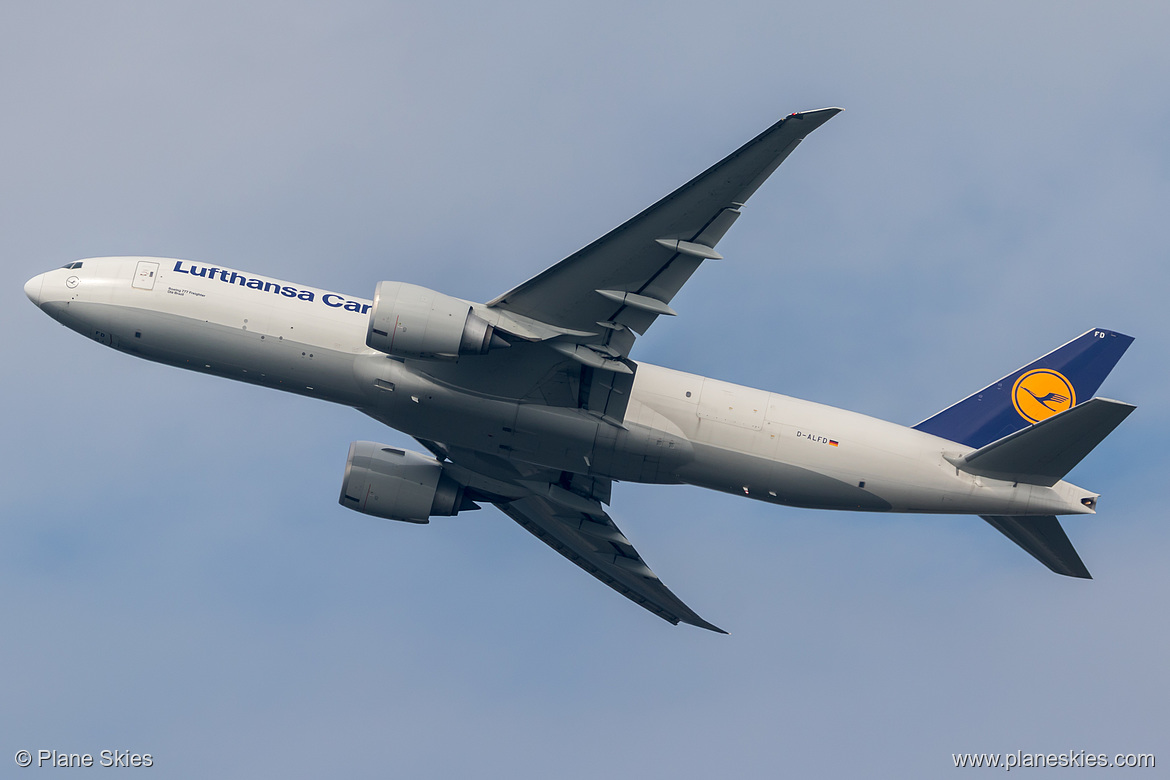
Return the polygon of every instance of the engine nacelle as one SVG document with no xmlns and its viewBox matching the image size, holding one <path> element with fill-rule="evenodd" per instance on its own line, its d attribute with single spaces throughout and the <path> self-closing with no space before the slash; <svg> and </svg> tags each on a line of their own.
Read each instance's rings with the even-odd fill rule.
<svg viewBox="0 0 1170 780">
<path fill-rule="evenodd" d="M 483 355 L 492 347 L 509 346 L 507 342 L 495 335 L 493 326 L 475 314 L 472 306 L 468 302 L 416 285 L 399 282 L 383 281 L 378 284 L 370 312 L 366 344 L 372 348 L 388 354 L 403 357 L 437 359 L 453 359 L 461 355 Z"/>
<path fill-rule="evenodd" d="M 427 524 L 430 516 L 452 516 L 462 510 L 479 509 L 477 505 L 465 496 L 463 486 L 444 473 L 443 465 L 433 457 L 365 441 L 351 443 L 339 501 L 342 505 L 362 513 L 388 519 Z"/>
</svg>

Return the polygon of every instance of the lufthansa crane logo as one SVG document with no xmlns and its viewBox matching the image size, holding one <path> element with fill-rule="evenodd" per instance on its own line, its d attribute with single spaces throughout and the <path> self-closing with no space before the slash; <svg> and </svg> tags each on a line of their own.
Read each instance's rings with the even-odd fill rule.
<svg viewBox="0 0 1170 780">
<path fill-rule="evenodd" d="M 1030 422 L 1036 423 L 1073 407 L 1076 402 L 1075 391 L 1071 382 L 1059 372 L 1049 369 L 1037 369 L 1025 373 L 1015 383 L 1012 393 L 1012 401 L 1017 412 Z"/>
</svg>

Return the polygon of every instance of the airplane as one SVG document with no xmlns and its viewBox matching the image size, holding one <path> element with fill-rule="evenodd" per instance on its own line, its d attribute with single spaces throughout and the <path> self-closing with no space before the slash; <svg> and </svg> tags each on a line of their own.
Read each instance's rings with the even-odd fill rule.
<svg viewBox="0 0 1170 780">
<path fill-rule="evenodd" d="M 829 108 L 790 114 L 683 186 L 587 246 L 486 303 L 471 302 L 405 282 L 381 281 L 372 300 L 185 259 L 128 256 L 81 259 L 29 279 L 24 292 L 46 315 L 101 344 L 152 361 L 351 406 L 418 441 L 426 453 L 365 441 L 351 442 L 338 501 L 342 506 L 367 515 L 416 524 L 492 504 L 550 547 L 630 600 L 667 621 L 727 633 L 700 617 L 661 582 L 606 510 L 614 481 L 694 485 L 779 505 L 853 511 L 976 514 L 1056 573 L 1091 578 L 1056 515 L 1095 513 L 1099 496 L 1063 478 L 1136 407 L 1094 395 L 1134 339 L 1097 327 L 911 427 L 832 407 L 632 360 L 633 344 L 659 317 L 676 315 L 670 304 L 684 283 L 706 262 L 722 259 L 716 248 L 751 196 L 805 138 L 841 110 Z"/>
</svg>

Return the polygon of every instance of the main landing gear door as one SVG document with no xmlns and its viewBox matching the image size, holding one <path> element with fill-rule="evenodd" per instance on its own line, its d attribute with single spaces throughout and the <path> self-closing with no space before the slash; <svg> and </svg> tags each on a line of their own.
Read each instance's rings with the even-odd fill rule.
<svg viewBox="0 0 1170 780">
<path fill-rule="evenodd" d="M 157 262 L 143 260 L 138 262 L 132 285 L 134 289 L 153 290 L 154 285 L 159 266 Z"/>
</svg>

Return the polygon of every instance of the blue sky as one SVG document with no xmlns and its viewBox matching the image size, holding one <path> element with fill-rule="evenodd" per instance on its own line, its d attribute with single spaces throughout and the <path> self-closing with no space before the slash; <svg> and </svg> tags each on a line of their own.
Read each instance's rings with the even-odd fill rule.
<svg viewBox="0 0 1170 780">
<path fill-rule="evenodd" d="M 936 3 L 726 3 L 503 3 L 6 4 L 0 11 L 0 265 L 5 364 L 0 546 L 1 763 L 21 749 L 149 751 L 161 776 L 657 777 L 945 775 L 955 752 L 1151 752 L 1170 763 L 1170 635 L 1165 618 L 1170 534 L 1157 493 L 1166 472 L 1170 194 L 1168 10 L 1161 4 L 984 3 L 959 9 Z M 806 141 L 751 201 L 719 250 L 728 259 L 702 268 L 633 357 L 912 424 L 1092 326 L 1121 330 L 1138 339 L 1100 392 L 1140 407 L 1070 478 L 1102 494 L 1098 516 L 1064 523 L 1096 580 L 1057 578 L 977 518 L 822 513 L 766 506 L 688 487 L 617 486 L 611 514 L 667 585 L 730 637 L 664 623 L 613 594 L 491 509 L 414 527 L 358 516 L 335 503 L 348 444 L 358 438 L 412 444 L 354 411 L 138 361 L 85 340 L 41 315 L 21 294 L 26 278 L 84 256 L 149 253 L 213 263 L 368 297 L 379 280 L 395 278 L 486 301 L 609 230 L 791 111 L 834 105 L 847 109 Z"/>
</svg>

